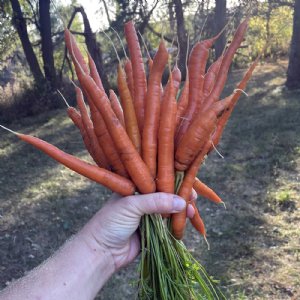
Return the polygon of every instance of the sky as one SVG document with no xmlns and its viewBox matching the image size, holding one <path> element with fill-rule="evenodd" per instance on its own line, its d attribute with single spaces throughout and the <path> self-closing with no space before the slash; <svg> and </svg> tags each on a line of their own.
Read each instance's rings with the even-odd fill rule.
<svg viewBox="0 0 300 300">
<path fill-rule="evenodd" d="M 99 11 L 101 0 L 87 0 L 89 1 L 83 0 L 77 0 L 79 4 L 83 6 L 86 12 L 93 30 L 94 31 L 101 29 L 104 29 L 108 24 L 106 17 L 101 16 L 101 15 Z M 237 0 L 227 0 L 227 6 L 229 7 L 237 3 Z M 68 1 L 63 1 L 64 5 L 66 5 L 71 4 L 71 0 L 66 0 Z M 148 0 L 148 3 L 154 2 L 154 0 Z M 212 0 L 211 3 L 214 4 L 214 1 Z"/>
</svg>

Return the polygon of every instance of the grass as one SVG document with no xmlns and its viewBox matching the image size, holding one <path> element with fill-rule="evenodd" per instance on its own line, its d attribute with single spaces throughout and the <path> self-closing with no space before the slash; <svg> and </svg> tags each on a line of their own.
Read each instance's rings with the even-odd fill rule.
<svg viewBox="0 0 300 300">
<path fill-rule="evenodd" d="M 268 64 L 259 67 L 247 90 L 249 97 L 243 97 L 237 107 L 228 125 L 218 149 L 226 159 L 221 159 L 215 152 L 209 157 L 199 175 L 200 179 L 216 190 L 222 197 L 227 206 L 227 210 L 200 198 L 198 203 L 201 214 L 206 224 L 211 250 L 208 252 L 204 240 L 189 226 L 186 233 L 185 242 L 189 250 L 205 267 L 209 273 L 221 281 L 221 286 L 230 299 L 295 299 L 299 298 L 300 282 L 300 245 L 299 231 L 300 209 L 299 197 L 300 151 L 300 109 L 299 92 L 288 92 L 281 88 L 285 80 L 286 63 Z M 19 277 L 51 255 L 66 239 L 77 231 L 103 204 L 110 194 L 107 190 L 59 166 L 41 153 L 19 141 L 13 136 L 1 130 L 0 138 L 0 284 L 3 288 L 14 279 Z M 71 153 L 83 158 L 89 159 L 77 131 L 67 118 L 64 110 L 55 110 L 33 118 L 24 118 L 9 125 L 14 130 L 37 135 Z M 137 262 L 115 274 L 100 293 L 97 299 L 133 299 L 136 292 L 131 283 L 137 282 Z M 227 92 L 231 91 L 234 83 L 240 78 L 243 71 L 239 70 L 233 72 Z"/>
</svg>

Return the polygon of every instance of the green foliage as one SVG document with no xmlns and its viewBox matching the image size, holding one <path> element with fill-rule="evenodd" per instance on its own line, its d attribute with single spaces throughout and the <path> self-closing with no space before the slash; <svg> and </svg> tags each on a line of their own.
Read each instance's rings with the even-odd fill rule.
<svg viewBox="0 0 300 300">
<path fill-rule="evenodd" d="M 269 22 L 269 35 L 267 29 L 267 20 L 265 15 L 261 15 L 255 16 L 250 19 L 249 28 L 247 36 L 247 40 L 249 57 L 252 59 L 256 57 L 260 51 L 262 51 L 267 42 L 268 45 L 265 52 L 265 57 L 277 58 L 288 53 L 289 46 L 292 33 L 292 29 L 293 15 L 292 8 L 286 6 L 282 6 L 272 10 Z M 264 6 L 262 3 L 261 8 L 263 12 Z"/>
</svg>

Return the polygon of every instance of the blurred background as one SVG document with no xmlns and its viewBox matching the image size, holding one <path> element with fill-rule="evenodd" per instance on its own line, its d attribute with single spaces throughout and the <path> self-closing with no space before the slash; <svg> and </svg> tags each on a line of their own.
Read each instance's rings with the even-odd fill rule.
<svg viewBox="0 0 300 300">
<path fill-rule="evenodd" d="M 116 30 L 125 46 L 123 26 L 126 21 L 134 19 L 137 29 L 144 38 L 140 40 L 146 65 L 147 51 L 153 58 L 162 35 L 167 44 L 174 65 L 176 60 L 184 78 L 187 53 L 197 41 L 213 36 L 227 26 L 211 51 L 207 67 L 220 56 L 230 41 L 237 26 L 247 15 L 251 16 L 247 35 L 234 59 L 224 95 L 230 94 L 250 63 L 262 52 L 260 63 L 246 91 L 249 97 L 243 96 L 230 121 L 218 150 L 223 154 L 224 160 L 216 153 L 212 154 L 199 175 L 201 179 L 220 194 L 227 205 L 227 211 L 199 198 L 199 207 L 206 224 L 212 250 L 207 252 L 205 244 L 196 232 L 189 228 L 185 241 L 191 251 L 204 265 L 210 274 L 217 278 L 229 299 L 300 299 L 300 278 L 300 238 L 299 234 L 300 216 L 299 204 L 300 134 L 300 0 L 214 0 L 132 1 L 94 0 L 90 1 L 28 0 L 0 0 L 0 123 L 18 131 L 38 136 L 79 157 L 89 160 L 78 132 L 67 116 L 64 102 L 56 91 L 61 91 L 71 106 L 75 104 L 75 95 L 70 79 L 77 80 L 64 43 L 64 27 L 68 27 L 75 36 L 83 53 L 89 52 L 94 60 L 106 91 L 116 88 L 116 71 L 118 60 L 106 32 L 114 44 L 120 57 L 125 58 Z M 110 192 L 57 165 L 49 159 L 5 132 L 0 133 L 0 288 L 4 287 L 27 272 L 49 256 L 71 235 L 77 231 L 107 199 Z M 133 264 L 113 277 L 96 299 L 134 299 L 136 287 L 136 265 Z"/>
</svg>

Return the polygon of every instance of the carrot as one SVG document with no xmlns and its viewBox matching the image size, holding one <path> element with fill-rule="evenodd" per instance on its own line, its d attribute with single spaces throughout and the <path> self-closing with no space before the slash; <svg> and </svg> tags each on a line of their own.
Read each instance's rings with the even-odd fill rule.
<svg viewBox="0 0 300 300">
<path fill-rule="evenodd" d="M 192 207 L 193 206 L 195 213 L 193 217 L 193 218 L 190 219 L 191 223 L 196 230 L 203 236 L 206 237 L 206 232 L 204 223 L 200 215 L 197 207 L 195 203 L 193 202 L 191 202 Z M 206 241 L 207 243 L 207 240 Z"/>
<path fill-rule="evenodd" d="M 207 141 L 205 145 L 195 159 L 185 174 L 183 181 L 179 189 L 178 195 L 186 200 L 187 204 L 191 203 L 190 198 L 192 191 L 193 185 L 200 166 L 205 158 L 207 152 L 211 145 L 211 141 Z M 186 209 L 180 212 L 172 215 L 171 220 L 172 234 L 173 232 L 174 237 L 178 239 L 182 239 L 184 232 L 186 224 Z"/>
<path fill-rule="evenodd" d="M 77 102 L 82 118 L 82 122 L 85 129 L 89 138 L 91 145 L 90 150 L 91 148 L 91 155 L 94 160 L 100 168 L 101 167 L 107 169 L 109 168 L 109 164 L 106 158 L 102 148 L 99 144 L 97 137 L 95 133 L 93 124 L 90 118 L 86 107 L 84 102 L 83 95 L 80 88 L 76 87 L 75 90 L 76 90 L 76 94 Z"/>
<path fill-rule="evenodd" d="M 197 178 L 196 177 L 193 186 L 193 187 L 197 194 L 202 196 L 216 203 L 223 203 L 223 202 L 219 196 L 210 188 L 205 184 Z"/>
<path fill-rule="evenodd" d="M 224 112 L 224 113 L 220 118 L 217 123 L 217 127 L 213 135 L 213 146 L 217 146 L 219 142 L 225 127 L 231 114 L 236 104 L 240 97 L 242 92 L 246 87 L 248 82 L 251 77 L 254 70 L 258 63 L 260 56 L 258 56 L 254 62 L 251 65 L 238 85 L 232 96 L 232 101 L 230 106 L 228 110 Z M 213 147 L 212 147 L 209 152 L 213 150 Z"/>
<path fill-rule="evenodd" d="M 73 122 L 74 124 L 79 130 L 83 140 L 85 147 L 92 157 L 92 151 L 91 142 L 84 126 L 82 120 L 80 113 L 73 107 L 68 107 L 67 112 L 67 113 L 69 117 Z"/>
<path fill-rule="evenodd" d="M 71 33 L 67 28 L 65 28 L 64 33 L 65 39 L 65 43 L 68 50 L 72 58 L 73 62 L 74 62 L 75 59 L 83 70 L 85 72 L 83 73 L 89 74 L 89 70 L 87 65 L 82 54 L 81 53 L 75 39 Z"/>
<path fill-rule="evenodd" d="M 112 108 L 117 117 L 121 123 L 124 128 L 125 126 L 125 124 L 123 110 L 121 106 L 117 96 L 113 90 L 111 88 L 109 91 L 109 97 Z"/>
<path fill-rule="evenodd" d="M 215 128 L 217 121 L 218 116 L 230 105 L 232 99 L 231 95 L 223 100 L 215 103 L 211 108 L 211 109 L 198 115 L 193 121 L 190 126 L 188 130 L 181 140 L 177 148 L 175 155 L 175 166 L 176 170 L 183 171 L 187 169 L 199 152 L 204 145 L 209 139 Z"/>
<path fill-rule="evenodd" d="M 171 74 L 172 74 L 169 79 L 166 86 L 165 87 L 163 92 L 163 96 L 164 98 L 164 94 L 168 94 L 169 93 L 170 85 L 170 80 L 172 77 L 172 82 L 174 90 L 175 98 L 178 92 L 181 81 L 181 72 L 177 65 L 175 65 L 173 69 Z"/>
<path fill-rule="evenodd" d="M 36 148 L 40 150 L 52 158 L 75 172 L 100 184 L 105 186 L 113 191 L 125 196 L 132 195 L 135 191 L 135 187 L 133 183 L 129 180 L 111 172 L 107 170 L 94 166 L 67 153 L 63 151 L 51 144 L 47 142 L 36 137 L 15 132 L 1 125 L 0 125 L 3 129 L 7 130 L 16 135 L 22 140 L 30 144 Z"/>
<path fill-rule="evenodd" d="M 148 81 L 148 88 L 146 98 L 146 102 L 144 122 L 144 128 L 142 138 L 142 156 L 144 161 L 150 170 L 153 177 L 157 176 L 156 175 L 157 163 L 157 139 L 159 123 L 160 112 L 161 92 L 161 80 L 164 69 L 166 64 L 168 60 L 168 52 L 162 39 L 158 50 L 154 58 L 153 62 L 153 66 L 150 73 Z"/>
<path fill-rule="evenodd" d="M 176 131 L 178 131 L 180 126 L 181 126 L 182 119 L 185 113 L 186 109 L 188 105 L 188 101 L 189 85 L 189 75 L 187 70 L 186 75 L 186 77 L 183 89 L 181 93 L 178 101 L 176 119 Z"/>
<path fill-rule="evenodd" d="M 88 100 L 91 111 L 91 116 L 94 127 L 94 130 L 98 140 L 99 145 L 102 147 L 104 154 L 108 161 L 111 166 L 112 170 L 118 174 L 124 177 L 128 177 L 128 174 L 123 163 L 122 162 L 111 136 L 110 135 L 106 125 L 102 116 L 95 106 L 91 99 L 91 96 L 87 93 Z"/>
<path fill-rule="evenodd" d="M 130 21 L 125 24 L 124 29 L 129 51 L 131 63 L 132 63 L 133 76 L 134 86 L 134 97 L 133 97 L 135 109 L 139 127 L 140 133 L 142 133 L 144 124 L 145 98 L 147 91 L 147 85 L 145 71 L 140 47 L 137 34 L 132 21 Z"/>
<path fill-rule="evenodd" d="M 141 136 L 139 130 L 138 124 L 132 99 L 126 80 L 125 73 L 120 62 L 118 68 L 117 83 L 120 96 L 122 105 L 124 112 L 124 118 L 126 131 L 130 139 L 139 153 L 141 153 Z"/>
<path fill-rule="evenodd" d="M 134 100 L 134 85 L 133 74 L 131 61 L 128 59 L 126 59 L 124 63 L 124 67 L 126 75 L 126 79 L 128 87 L 129 88 L 132 99 Z"/>
<path fill-rule="evenodd" d="M 201 103 L 203 96 L 203 87 L 205 70 L 206 64 L 209 54 L 209 50 L 213 44 L 219 36 L 219 34 L 214 37 L 195 44 L 191 51 L 188 64 L 188 70 L 190 77 L 188 106 L 186 110 L 185 114 L 180 127 L 176 135 L 176 146 L 178 144 L 185 133 L 190 124 L 192 120 L 194 115 L 199 111 Z"/>
<path fill-rule="evenodd" d="M 216 81 L 216 78 L 218 74 L 222 61 L 223 57 L 221 55 L 209 68 L 204 78 L 203 93 L 203 99 L 205 99 L 210 93 L 213 88 Z"/>
<path fill-rule="evenodd" d="M 163 101 L 162 101 L 158 135 L 158 160 L 157 183 L 157 190 L 161 192 L 174 193 L 174 183 L 175 179 L 174 172 L 174 140 L 175 120 L 176 114 L 173 112 L 176 108 L 175 89 L 173 85 L 172 75 L 171 73 L 169 93 L 163 97 Z"/>
<path fill-rule="evenodd" d="M 128 177 L 128 174 L 123 163 L 122 162 L 117 151 L 113 141 L 109 133 L 103 118 L 99 111 L 96 108 L 93 102 L 89 93 L 85 88 L 83 84 L 86 74 L 73 54 L 73 61 L 78 79 L 87 97 L 90 108 L 92 121 L 94 126 L 94 130 L 98 140 L 99 144 L 103 149 L 103 151 L 113 171 L 120 175 L 124 177 Z M 71 39 L 70 45 L 70 49 L 69 51 L 73 52 L 73 44 Z M 110 105 L 108 100 L 106 96 L 107 105 L 108 104 Z M 100 90 L 104 93 L 105 92 L 97 87 Z"/>
<path fill-rule="evenodd" d="M 145 194 L 154 192 L 156 187 L 154 180 L 149 171 L 146 165 L 143 161 L 129 138 L 120 122 L 114 113 L 108 101 L 105 93 L 99 89 L 90 76 L 81 73 L 82 84 L 84 88 L 89 94 L 93 103 L 102 116 L 111 137 L 123 163 L 131 178 L 140 192 Z"/>
<path fill-rule="evenodd" d="M 201 110 L 204 111 L 208 109 L 212 104 L 218 100 L 223 89 L 226 81 L 229 68 L 235 53 L 239 47 L 243 40 L 248 26 L 248 22 L 249 18 L 246 18 L 239 26 L 230 45 L 224 54 L 222 62 L 216 80 L 216 84 L 211 92 L 204 101 L 205 102 Z"/>
<path fill-rule="evenodd" d="M 97 70 L 96 65 L 93 59 L 89 53 L 88 54 L 88 61 L 89 65 L 90 73 L 91 76 L 99 88 L 104 91 L 103 85 L 99 74 Z"/>
</svg>

